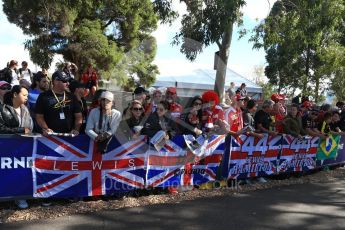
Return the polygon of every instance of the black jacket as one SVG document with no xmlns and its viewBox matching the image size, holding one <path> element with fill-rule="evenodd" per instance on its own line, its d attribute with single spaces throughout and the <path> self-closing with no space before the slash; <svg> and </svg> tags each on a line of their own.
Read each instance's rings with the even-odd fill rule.
<svg viewBox="0 0 345 230">
<path fill-rule="evenodd" d="M 15 111 L 12 106 L 7 105 L 3 104 L 0 104 L 0 134 L 8 134 L 21 133 L 25 133 L 25 131 L 24 127 L 19 127 L 19 120 Z"/>
<path fill-rule="evenodd" d="M 143 129 L 141 130 L 141 134 L 144 135 L 148 135 L 149 137 L 153 137 L 158 131 L 163 130 L 162 126 L 162 122 L 166 123 L 165 124 L 165 130 L 166 132 L 170 137 L 173 136 L 176 130 L 176 124 L 173 119 L 174 118 L 171 118 L 169 114 L 165 115 L 164 117 L 160 119 L 157 113 L 158 112 L 153 112 L 148 118 L 144 125 Z"/>
</svg>

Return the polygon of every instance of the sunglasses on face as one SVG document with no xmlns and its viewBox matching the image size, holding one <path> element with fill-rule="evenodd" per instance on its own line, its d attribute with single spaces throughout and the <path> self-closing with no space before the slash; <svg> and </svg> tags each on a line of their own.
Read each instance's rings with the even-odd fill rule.
<svg viewBox="0 0 345 230">
<path fill-rule="evenodd" d="M 142 108 L 132 108 L 132 110 L 137 111 L 142 111 L 144 109 Z"/>
<path fill-rule="evenodd" d="M 201 103 L 196 102 L 192 104 L 195 106 L 201 106 L 203 104 Z"/>
</svg>

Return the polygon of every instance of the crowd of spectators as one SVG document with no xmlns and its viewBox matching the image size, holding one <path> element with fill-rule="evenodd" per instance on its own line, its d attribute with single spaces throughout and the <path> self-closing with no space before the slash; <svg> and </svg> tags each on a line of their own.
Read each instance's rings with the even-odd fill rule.
<svg viewBox="0 0 345 230">
<path fill-rule="evenodd" d="M 76 76 L 78 69 L 74 63 L 67 63 L 63 70 L 54 72 L 50 80 L 45 70 L 34 73 L 30 71 L 26 62 L 22 62 L 22 68 L 17 70 L 18 61 L 10 61 L 7 70 L 2 73 L 2 78 L 0 82 L 0 134 L 21 134 L 40 133 L 45 136 L 51 135 L 66 134 L 73 136 L 84 133 L 94 140 L 100 153 L 104 153 L 110 140 L 114 137 L 124 142 L 137 138 L 141 135 L 146 135 L 151 138 L 160 131 L 165 132 L 165 138 L 169 139 L 178 134 L 188 134 L 196 136 L 210 133 L 231 135 L 236 137 L 242 134 L 262 138 L 265 133 L 274 136 L 280 134 L 289 134 L 297 138 L 302 138 L 306 135 L 326 138 L 331 134 L 338 134 L 343 135 L 345 130 L 345 107 L 343 102 L 338 102 L 335 107 L 327 104 L 320 107 L 316 106 L 306 96 L 299 103 L 289 103 L 287 96 L 277 93 L 273 94 L 270 100 L 266 100 L 259 104 L 248 96 L 245 82 L 235 91 L 235 83 L 231 83 L 229 89 L 225 91 L 225 103 L 221 103 L 218 94 L 211 89 L 190 99 L 185 106 L 181 106 L 176 87 L 169 87 L 165 89 L 156 89 L 150 92 L 140 85 L 133 92 L 133 100 L 129 102 L 128 107 L 121 112 L 116 109 L 113 92 L 98 89 L 98 74 L 90 64 L 78 82 Z M 85 101 L 85 96 L 89 91 L 94 97 L 89 104 Z M 18 206 L 26 208 L 25 201 L 21 200 Z"/>
</svg>

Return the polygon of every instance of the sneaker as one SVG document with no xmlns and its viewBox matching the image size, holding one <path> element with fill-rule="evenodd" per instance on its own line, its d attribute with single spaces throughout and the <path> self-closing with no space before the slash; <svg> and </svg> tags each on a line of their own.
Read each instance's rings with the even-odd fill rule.
<svg viewBox="0 0 345 230">
<path fill-rule="evenodd" d="M 330 171 L 330 167 L 328 166 L 323 166 L 322 169 L 322 171 L 327 171 L 325 172 Z"/>
<path fill-rule="evenodd" d="M 50 202 L 43 202 L 42 201 L 41 206 L 46 207 L 48 207 L 52 205 L 52 203 Z"/>
<path fill-rule="evenodd" d="M 82 198 L 68 198 L 68 201 L 72 203 L 76 203 L 77 202 L 82 201 Z M 101 199 L 100 196 L 96 196 L 98 197 L 94 197 L 97 198 L 98 200 Z"/>
<path fill-rule="evenodd" d="M 243 185 L 247 184 L 247 180 L 240 179 L 242 180 L 238 180 L 238 185 Z"/>
<path fill-rule="evenodd" d="M 194 187 L 190 185 L 186 185 L 182 186 L 179 186 L 178 191 L 181 192 L 185 192 L 193 190 Z"/>
<path fill-rule="evenodd" d="M 253 185 L 253 180 L 251 179 L 247 179 L 245 180 L 246 184 L 251 185 Z"/>
<path fill-rule="evenodd" d="M 204 190 L 212 189 L 213 187 L 213 182 L 206 182 L 208 183 L 204 183 L 200 185 L 199 184 L 199 189 Z"/>
<path fill-rule="evenodd" d="M 213 186 L 214 189 L 219 189 L 220 187 L 220 181 L 214 181 Z"/>
<path fill-rule="evenodd" d="M 223 188 L 227 187 L 228 183 L 227 184 L 227 180 L 224 180 L 220 181 L 220 187 Z"/>
<path fill-rule="evenodd" d="M 260 178 L 257 178 L 257 181 L 260 183 L 265 183 L 268 181 L 262 177 L 258 177 Z"/>
<path fill-rule="evenodd" d="M 29 207 L 29 206 L 26 200 L 15 200 L 15 203 L 19 209 L 25 209 Z"/>
</svg>

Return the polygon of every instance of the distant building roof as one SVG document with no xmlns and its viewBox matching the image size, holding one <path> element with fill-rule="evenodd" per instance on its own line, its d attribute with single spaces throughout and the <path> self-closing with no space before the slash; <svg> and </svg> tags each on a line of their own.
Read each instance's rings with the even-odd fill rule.
<svg viewBox="0 0 345 230">
<path fill-rule="evenodd" d="M 189 74 L 177 76 L 158 76 L 156 81 L 153 86 L 158 87 L 166 87 L 175 86 L 181 89 L 195 89 L 206 90 L 213 89 L 215 81 L 216 75 L 216 71 L 207 69 L 198 69 Z M 230 82 L 234 82 L 237 88 L 244 82 L 247 86 L 247 91 L 251 93 L 262 93 L 262 88 L 239 74 L 235 72 L 230 69 L 227 69 L 225 83 L 225 89 L 229 88 Z"/>
</svg>

